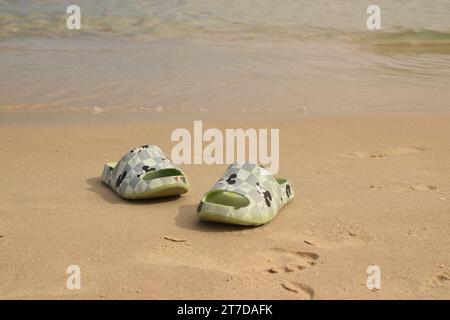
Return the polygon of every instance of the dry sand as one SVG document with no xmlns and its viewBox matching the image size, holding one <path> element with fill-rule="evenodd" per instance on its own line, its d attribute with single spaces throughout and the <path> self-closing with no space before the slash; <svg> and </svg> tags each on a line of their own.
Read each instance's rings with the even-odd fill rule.
<svg viewBox="0 0 450 320">
<path fill-rule="evenodd" d="M 168 155 L 174 143 L 169 140 L 171 131 L 178 127 L 192 128 L 192 122 L 177 124 L 104 124 L 98 123 L 1 125 L 0 130 L 1 147 L 0 224 L 0 298 L 46 298 L 79 299 L 89 298 L 186 299 L 254 298 L 261 299 L 337 299 L 450 298 L 450 114 L 432 115 L 401 115 L 358 117 L 324 117 L 293 121 L 251 122 L 252 128 L 280 128 L 280 174 L 292 180 L 297 196 L 272 222 L 262 227 L 249 228 L 198 222 L 195 212 L 200 197 L 222 174 L 227 165 L 183 165 L 193 187 L 190 192 L 178 198 L 141 202 L 124 201 L 102 184 L 99 177 L 105 162 L 119 159 L 124 152 L 135 146 L 151 143 L 159 145 Z M 81 290 L 66 289 L 66 267 L 73 264 L 81 266 Z M 381 290 L 370 291 L 366 286 L 368 265 L 378 265 L 381 269 Z M 250 124 L 206 122 L 206 126 L 225 128 L 249 127 Z M 178 243 L 169 239 L 186 240 Z"/>
</svg>

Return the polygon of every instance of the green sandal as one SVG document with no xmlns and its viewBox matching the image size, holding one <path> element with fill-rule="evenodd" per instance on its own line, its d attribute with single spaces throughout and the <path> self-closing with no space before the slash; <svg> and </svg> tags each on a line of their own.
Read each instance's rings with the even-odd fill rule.
<svg viewBox="0 0 450 320">
<path fill-rule="evenodd" d="M 102 181 L 109 186 L 121 197 L 127 199 L 146 199 L 170 196 L 182 194 L 187 192 L 189 188 L 189 184 L 184 173 L 170 161 L 166 157 L 159 147 L 152 145 L 145 145 L 134 149 L 125 154 L 119 162 L 110 162 L 105 164 L 102 175 Z"/>
<path fill-rule="evenodd" d="M 204 195 L 198 207 L 197 212 L 198 217 L 202 220 L 244 225 L 261 225 L 270 222 L 276 215 L 294 196 L 294 192 L 289 181 L 283 178 L 275 178 L 270 171 L 256 164 L 252 164 L 244 163 L 231 165 L 220 180 Z"/>
</svg>

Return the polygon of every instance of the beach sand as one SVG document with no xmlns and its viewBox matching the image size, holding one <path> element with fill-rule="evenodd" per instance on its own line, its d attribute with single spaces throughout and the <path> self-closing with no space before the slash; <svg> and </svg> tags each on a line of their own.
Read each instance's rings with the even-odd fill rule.
<svg viewBox="0 0 450 320">
<path fill-rule="evenodd" d="M 117 160 L 129 149 L 144 144 L 157 144 L 169 155 L 175 143 L 170 141 L 170 133 L 177 127 L 192 128 L 192 122 L 169 123 L 121 122 L 29 123 L 3 124 L 0 128 L 1 153 L 0 216 L 0 298 L 65 299 L 244 299 L 353 299 L 450 299 L 450 114 L 404 114 L 400 115 L 314 117 L 293 121 L 205 122 L 203 126 L 221 128 L 280 128 L 280 175 L 291 179 L 297 197 L 270 223 L 262 227 L 250 228 L 199 222 L 195 213 L 200 198 L 223 173 L 227 165 L 181 165 L 191 182 L 191 191 L 179 197 L 152 201 L 132 202 L 123 200 L 101 182 L 100 177 L 104 162 Z M 368 265 L 378 265 L 381 270 L 381 289 L 372 291 L 366 287 Z M 81 290 L 67 290 L 68 265 L 78 265 L 81 269 Z"/>
</svg>

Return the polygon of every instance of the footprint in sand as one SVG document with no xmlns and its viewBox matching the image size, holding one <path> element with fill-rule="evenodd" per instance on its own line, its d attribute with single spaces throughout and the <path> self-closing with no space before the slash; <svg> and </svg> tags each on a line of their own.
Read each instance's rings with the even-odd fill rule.
<svg viewBox="0 0 450 320">
<path fill-rule="evenodd" d="M 315 293 L 313 289 L 309 286 L 303 283 L 295 282 L 283 282 L 285 283 L 281 283 L 281 287 L 286 290 L 293 293 L 298 294 L 301 298 L 310 300 L 314 298 Z"/>
<path fill-rule="evenodd" d="M 447 267 L 441 264 L 440 268 L 445 270 L 440 271 L 436 273 L 427 281 L 425 285 L 421 287 L 422 291 L 430 288 L 438 290 L 440 288 L 448 291 L 448 288 L 450 288 L 450 268 Z"/>
<path fill-rule="evenodd" d="M 275 253 L 270 261 L 276 260 L 274 262 L 275 266 L 271 266 L 265 270 L 270 274 L 289 273 L 297 271 L 301 271 L 305 269 L 310 266 L 314 266 L 319 258 L 318 254 L 311 252 L 302 251 L 288 250 L 281 248 L 273 248 L 271 253 Z"/>
<path fill-rule="evenodd" d="M 434 185 L 422 184 L 416 184 L 418 185 L 414 185 L 410 186 L 410 190 L 413 191 L 433 191 L 438 189 L 438 187 Z"/>
<path fill-rule="evenodd" d="M 435 280 L 439 281 L 441 283 L 450 283 L 450 275 L 444 272 L 445 273 L 441 273 L 435 276 Z"/>
<path fill-rule="evenodd" d="M 406 192 L 417 191 L 421 192 L 430 191 L 434 191 L 438 190 L 438 187 L 434 185 L 428 184 L 419 184 L 411 185 L 399 183 L 395 183 L 390 185 L 380 184 L 376 184 L 370 185 L 370 188 L 374 190 L 388 190 L 394 192 L 401 192 L 399 193 Z"/>
<path fill-rule="evenodd" d="M 422 147 L 397 147 L 385 152 L 369 152 L 371 153 L 359 151 L 344 153 L 341 154 L 341 157 L 348 158 L 364 158 L 379 159 L 384 158 L 390 156 L 394 156 L 412 154 L 414 153 L 426 151 L 426 149 Z"/>
<path fill-rule="evenodd" d="M 316 265 L 319 255 L 313 252 L 294 250 L 290 250 L 282 248 L 272 248 L 268 254 L 269 257 L 271 257 L 270 261 L 273 265 L 270 267 L 265 269 L 268 273 L 273 275 L 280 274 L 286 274 L 301 271 L 311 266 Z M 291 293 L 296 295 L 296 298 L 303 299 L 313 299 L 315 293 L 312 287 L 304 283 L 289 281 L 284 281 L 280 283 L 282 288 Z"/>
</svg>

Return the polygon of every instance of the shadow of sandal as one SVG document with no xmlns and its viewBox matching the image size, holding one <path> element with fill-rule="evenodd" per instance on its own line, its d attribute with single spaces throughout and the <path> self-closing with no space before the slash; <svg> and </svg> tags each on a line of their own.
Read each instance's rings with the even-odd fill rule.
<svg viewBox="0 0 450 320">
<path fill-rule="evenodd" d="M 110 187 L 103 183 L 100 177 L 87 178 L 86 181 L 90 187 L 86 189 L 99 195 L 106 201 L 112 204 L 122 203 L 123 204 L 136 205 L 155 204 L 175 201 L 181 197 L 180 195 L 159 198 L 149 199 L 130 200 L 124 199 L 117 195 Z"/>
</svg>

